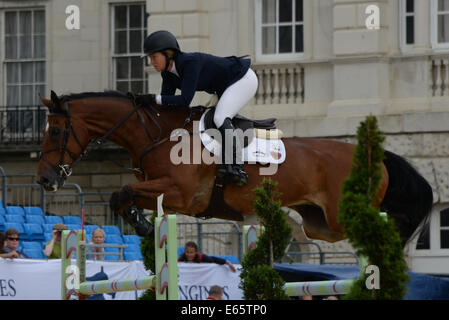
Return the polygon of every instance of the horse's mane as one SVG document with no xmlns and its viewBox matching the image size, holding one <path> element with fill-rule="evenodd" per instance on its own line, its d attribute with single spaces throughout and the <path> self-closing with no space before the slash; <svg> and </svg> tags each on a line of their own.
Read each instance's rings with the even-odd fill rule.
<svg viewBox="0 0 449 320">
<path fill-rule="evenodd" d="M 75 99 L 94 98 L 102 97 L 107 98 L 120 98 L 129 99 L 129 97 L 125 94 L 121 92 L 112 90 L 106 90 L 103 92 L 89 92 L 73 93 L 62 95 L 60 98 L 62 103 L 68 101 L 77 100 Z"/>
</svg>

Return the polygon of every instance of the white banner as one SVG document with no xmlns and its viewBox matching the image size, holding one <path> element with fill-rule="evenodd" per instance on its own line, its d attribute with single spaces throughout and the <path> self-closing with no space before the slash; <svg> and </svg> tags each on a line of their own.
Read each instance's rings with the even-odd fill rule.
<svg viewBox="0 0 449 320">
<path fill-rule="evenodd" d="M 57 259 L 47 260 L 23 259 L 6 259 L 0 258 L 0 300 L 61 300 L 61 260 Z M 243 296 L 242 291 L 238 288 L 240 281 L 240 265 L 235 265 L 237 269 L 236 273 L 231 272 L 228 266 L 214 264 L 178 263 L 179 280 L 178 284 L 180 300 L 203 300 L 207 298 L 209 289 L 213 285 L 220 285 L 223 289 L 223 300 L 240 300 Z M 88 281 L 103 280 L 118 280 L 128 278 L 139 278 L 149 274 L 141 261 L 120 262 L 104 261 L 88 261 L 86 263 L 86 277 Z M 144 291 L 131 291 L 108 294 L 93 295 L 90 299 L 109 300 L 134 300 Z"/>
</svg>

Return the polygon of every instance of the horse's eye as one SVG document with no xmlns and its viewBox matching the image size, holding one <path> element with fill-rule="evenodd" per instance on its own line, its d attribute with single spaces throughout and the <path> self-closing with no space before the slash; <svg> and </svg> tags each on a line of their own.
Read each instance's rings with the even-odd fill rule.
<svg viewBox="0 0 449 320">
<path fill-rule="evenodd" d="M 52 138 L 54 139 L 59 138 L 60 132 L 61 134 L 61 129 L 57 128 L 50 128 L 49 132 L 51 137 Z"/>
</svg>

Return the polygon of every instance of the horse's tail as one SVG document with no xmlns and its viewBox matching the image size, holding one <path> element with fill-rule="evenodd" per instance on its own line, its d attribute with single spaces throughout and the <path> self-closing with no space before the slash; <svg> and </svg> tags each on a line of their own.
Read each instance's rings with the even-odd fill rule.
<svg viewBox="0 0 449 320">
<path fill-rule="evenodd" d="M 393 217 L 403 240 L 404 244 L 411 239 L 417 234 L 421 234 L 425 229 L 428 224 L 433 203 L 433 193 L 430 184 L 420 175 L 416 169 L 403 158 L 391 152 L 385 150 L 385 156 L 384 163 L 387 169 L 389 177 L 389 181 L 387 190 L 381 206 L 381 210 L 387 212 L 389 216 Z"/>
</svg>

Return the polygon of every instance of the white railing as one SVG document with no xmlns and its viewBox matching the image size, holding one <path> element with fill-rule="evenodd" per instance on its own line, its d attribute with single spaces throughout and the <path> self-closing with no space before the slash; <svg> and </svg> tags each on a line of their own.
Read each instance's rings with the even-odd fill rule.
<svg viewBox="0 0 449 320">
<path fill-rule="evenodd" d="M 435 97 L 442 96 L 449 96 L 449 56 L 443 56 L 441 57 L 433 57 L 430 65 L 431 67 L 430 73 L 431 78 L 430 87 L 431 92 L 431 96 Z"/>
<path fill-rule="evenodd" d="M 304 67 L 298 64 L 263 64 L 259 65 L 253 65 L 252 68 L 258 77 L 259 83 L 258 89 L 256 93 L 255 100 L 255 105 L 268 104 L 295 104 L 304 103 Z"/>
</svg>

